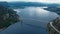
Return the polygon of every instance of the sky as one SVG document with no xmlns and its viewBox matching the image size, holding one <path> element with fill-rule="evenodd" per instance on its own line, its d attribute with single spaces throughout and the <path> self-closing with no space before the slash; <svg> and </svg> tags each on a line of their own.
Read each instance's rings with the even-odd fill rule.
<svg viewBox="0 0 60 34">
<path fill-rule="evenodd" d="M 5 1 L 9 2 L 20 1 L 31 2 L 37 2 L 48 3 L 60 3 L 60 0 L 0 0 L 1 1 Z"/>
</svg>

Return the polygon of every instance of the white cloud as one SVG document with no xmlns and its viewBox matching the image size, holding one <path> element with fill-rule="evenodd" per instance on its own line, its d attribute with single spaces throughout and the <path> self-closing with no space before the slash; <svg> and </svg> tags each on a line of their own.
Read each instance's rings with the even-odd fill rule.
<svg viewBox="0 0 60 34">
<path fill-rule="evenodd" d="M 31 2 L 39 2 L 50 3 L 60 3 L 60 0 L 0 0 L 1 1 L 5 1 L 9 2 L 14 1 L 20 1 Z"/>
</svg>

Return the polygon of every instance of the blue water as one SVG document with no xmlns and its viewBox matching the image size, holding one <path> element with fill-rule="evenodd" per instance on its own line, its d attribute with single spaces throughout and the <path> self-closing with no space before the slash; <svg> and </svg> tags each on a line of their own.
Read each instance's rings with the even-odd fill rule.
<svg viewBox="0 0 60 34">
<path fill-rule="evenodd" d="M 18 23 L 13 24 L 4 30 L 0 32 L 0 34 L 48 34 L 46 26 L 48 22 L 49 24 L 49 20 L 50 21 L 56 18 L 57 17 L 59 16 L 56 14 L 56 13 L 44 10 L 43 8 L 37 7 L 27 7 L 23 9 L 13 9 L 18 12 L 17 13 L 20 17 L 22 21 L 20 22 L 16 22 Z"/>
</svg>

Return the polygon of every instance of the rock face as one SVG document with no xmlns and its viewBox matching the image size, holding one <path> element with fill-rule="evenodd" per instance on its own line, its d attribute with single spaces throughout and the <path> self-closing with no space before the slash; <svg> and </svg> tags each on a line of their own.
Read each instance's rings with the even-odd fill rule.
<svg viewBox="0 0 60 34">
<path fill-rule="evenodd" d="M 5 5 L 0 5 L 0 29 L 7 27 L 12 24 L 17 22 L 20 21 L 18 14 L 15 13 L 17 12 L 13 10 L 8 8 L 8 7 L 3 6 Z"/>
</svg>

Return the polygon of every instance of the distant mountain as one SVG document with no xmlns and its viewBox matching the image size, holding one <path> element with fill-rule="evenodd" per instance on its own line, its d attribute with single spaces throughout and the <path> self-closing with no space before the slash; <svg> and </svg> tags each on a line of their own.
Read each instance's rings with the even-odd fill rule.
<svg viewBox="0 0 60 34">
<path fill-rule="evenodd" d="M 9 7 L 8 3 L 4 1 L 2 2 L 0 2 L 0 7 L 1 5 L 5 7 Z"/>
<path fill-rule="evenodd" d="M 5 6 L 6 7 L 41 7 L 45 6 L 50 7 L 57 7 L 58 6 L 59 8 L 60 5 L 58 4 L 51 4 L 45 3 L 33 2 L 7 2 L 9 3 L 5 2 L 0 2 L 0 4 Z"/>
<path fill-rule="evenodd" d="M 10 3 L 9 4 L 9 5 L 14 6 L 41 6 L 45 4 L 34 2 L 12 2 Z"/>
<path fill-rule="evenodd" d="M 7 3 L 11 6 L 9 7 L 41 7 L 45 6 L 50 7 L 55 7 L 60 5 L 56 4 L 49 4 L 45 3 L 33 2 L 9 2 Z"/>
</svg>

